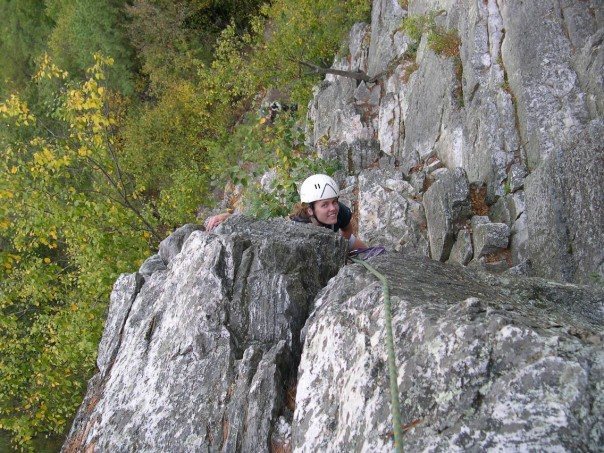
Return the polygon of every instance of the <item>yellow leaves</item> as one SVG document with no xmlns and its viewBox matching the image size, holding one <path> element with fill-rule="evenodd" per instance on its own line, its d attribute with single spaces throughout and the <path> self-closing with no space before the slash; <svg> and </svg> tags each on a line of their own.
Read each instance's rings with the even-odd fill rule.
<svg viewBox="0 0 604 453">
<path fill-rule="evenodd" d="M 27 105 L 25 102 L 21 101 L 19 97 L 15 95 L 11 95 L 6 101 L 0 104 L 0 117 L 16 120 L 15 121 L 17 125 L 29 125 L 31 121 L 32 123 L 35 122 L 35 116 L 31 114 Z"/>
<path fill-rule="evenodd" d="M 93 66 L 87 69 L 87 73 L 91 75 L 94 79 L 99 80 L 104 80 L 105 76 L 103 68 L 106 66 L 112 66 L 114 63 L 114 59 L 110 57 L 105 57 L 100 53 L 95 53 L 93 56 L 95 63 Z"/>
<path fill-rule="evenodd" d="M 45 262 L 43 263 L 50 264 L 51 262 L 50 258 L 46 257 L 45 257 L 43 261 Z"/>
<path fill-rule="evenodd" d="M 40 62 L 38 71 L 33 77 L 35 81 L 39 81 L 44 78 L 51 79 L 56 78 L 64 80 L 68 77 L 68 72 L 62 70 L 55 65 L 47 53 L 44 53 Z"/>
<path fill-rule="evenodd" d="M 16 174 L 18 170 L 19 169 L 15 166 L 14 166 L 9 170 L 11 174 Z"/>
<path fill-rule="evenodd" d="M 73 312 L 77 311 L 78 310 L 78 306 L 74 303 L 73 302 L 70 306 L 70 310 Z"/>
<path fill-rule="evenodd" d="M 21 260 L 21 256 L 16 254 L 8 253 L 4 253 L 1 255 L 3 259 L 2 266 L 2 267 L 8 271 L 12 270 L 13 269 L 15 264 L 20 262 Z"/>
<path fill-rule="evenodd" d="M 0 189 L 0 199 L 6 198 L 4 199 L 10 199 L 14 198 L 14 194 L 12 191 L 5 189 Z"/>
<path fill-rule="evenodd" d="M 81 157 L 86 157 L 92 155 L 92 151 L 89 149 L 83 146 L 78 149 L 78 155 Z M 75 192 L 75 189 L 72 187 L 70 187 L 70 191 Z"/>
<path fill-rule="evenodd" d="M 70 164 L 71 160 L 66 154 L 61 156 L 54 153 L 60 152 L 60 151 L 52 149 L 46 146 L 39 151 L 33 154 L 33 166 L 29 169 L 34 174 L 45 174 L 51 171 L 57 171 Z"/>
<path fill-rule="evenodd" d="M 45 148 L 41 151 L 36 153 L 34 153 L 33 158 L 35 163 L 41 165 L 51 162 L 55 160 L 55 156 L 51 150 L 47 148 Z"/>
</svg>

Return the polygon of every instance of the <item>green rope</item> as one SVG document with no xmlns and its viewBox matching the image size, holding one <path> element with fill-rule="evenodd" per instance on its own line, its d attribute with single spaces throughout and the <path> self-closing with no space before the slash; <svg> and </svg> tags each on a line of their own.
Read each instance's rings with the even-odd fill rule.
<svg viewBox="0 0 604 453">
<path fill-rule="evenodd" d="M 394 435 L 395 452 L 399 453 L 403 453 L 403 435 L 397 386 L 398 376 L 395 360 L 394 343 L 392 325 L 392 313 L 388 283 L 386 277 L 366 262 L 355 258 L 350 259 L 355 263 L 362 264 L 366 269 L 377 277 L 382 284 L 385 310 L 387 353 L 390 385 L 391 407 L 391 411 Z"/>
</svg>

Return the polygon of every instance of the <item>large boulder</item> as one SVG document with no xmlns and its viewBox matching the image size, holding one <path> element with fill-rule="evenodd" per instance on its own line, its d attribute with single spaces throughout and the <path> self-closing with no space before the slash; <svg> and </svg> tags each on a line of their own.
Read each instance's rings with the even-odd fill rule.
<svg viewBox="0 0 604 453">
<path fill-rule="evenodd" d="M 452 247 L 457 233 L 471 212 L 469 197 L 469 184 L 464 170 L 457 167 L 454 171 L 446 170 L 442 172 L 437 181 L 432 184 L 425 194 L 423 201 L 426 213 L 428 233 L 430 241 L 430 251 L 433 259 L 444 261 L 448 259 Z"/>
<path fill-rule="evenodd" d="M 291 423 L 291 413 L 287 405 L 286 389 L 295 375 L 300 349 L 299 334 L 314 296 L 340 268 L 345 256 L 345 241 L 329 230 L 282 220 L 255 222 L 235 215 L 211 234 L 200 231 L 191 231 L 178 254 L 171 255 L 167 269 L 154 271 L 144 282 L 140 274 L 125 275 L 117 281 L 112 294 L 108 320 L 99 351 L 99 373 L 93 378 L 64 447 L 64 451 L 267 451 L 276 426 Z M 181 235 L 177 230 L 177 237 L 165 243 L 177 242 Z"/>
<path fill-rule="evenodd" d="M 604 325 L 604 292 L 593 288 L 551 283 L 542 280 L 514 277 L 502 278 L 421 258 L 392 253 L 375 258 L 371 264 L 386 276 L 390 284 L 400 407 L 404 429 L 404 449 L 411 451 L 601 451 L 604 421 L 604 353 L 602 332 Z M 292 438 L 294 452 L 329 451 L 363 451 L 384 452 L 393 450 L 382 284 L 363 267 L 355 264 L 345 267 L 318 296 L 315 309 L 305 327 L 306 337 L 299 373 Z"/>
<path fill-rule="evenodd" d="M 373 245 L 380 245 L 395 250 L 403 250 L 426 256 L 428 255 L 428 246 L 425 215 L 422 204 L 416 199 L 416 195 L 412 186 L 404 180 L 401 170 L 384 168 L 363 171 L 359 176 L 358 183 L 358 194 L 359 204 L 358 227 L 359 236 L 367 243 Z"/>
</svg>

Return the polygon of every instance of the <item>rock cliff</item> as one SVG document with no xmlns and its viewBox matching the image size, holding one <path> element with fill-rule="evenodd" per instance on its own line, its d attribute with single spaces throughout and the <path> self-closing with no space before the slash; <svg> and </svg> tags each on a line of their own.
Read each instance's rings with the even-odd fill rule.
<svg viewBox="0 0 604 453">
<path fill-rule="evenodd" d="M 348 54 L 336 59 L 334 69 L 365 72 L 371 82 L 328 74 L 310 103 L 306 142 L 322 156 L 341 161 L 342 200 L 353 208 L 361 239 L 390 250 L 371 262 L 390 281 L 399 394 L 407 451 L 547 450 L 552 451 L 600 451 L 604 442 L 604 290 L 599 286 L 604 276 L 604 139 L 604 45 L 603 10 L 601 0 L 527 2 L 520 0 L 373 0 L 372 24 L 356 24 L 349 35 Z M 281 220 L 258 222 L 236 215 L 210 235 L 191 224 L 179 229 L 161 244 L 159 254 L 148 259 L 137 273 L 121 276 L 115 284 L 98 358 L 98 368 L 62 450 L 67 451 L 391 451 L 393 446 L 381 286 L 361 265 L 345 265 L 346 244 L 328 230 Z"/>
<path fill-rule="evenodd" d="M 98 374 L 92 379 L 63 451 L 391 451 L 393 447 L 381 284 L 359 264 L 344 266 L 345 242 L 328 230 L 283 220 L 259 223 L 236 215 L 212 234 L 184 226 L 161 244 L 159 257 L 152 257 L 137 273 L 123 276 L 116 282 L 98 358 Z M 604 439 L 604 350 L 603 346 L 604 290 L 515 276 L 502 277 L 395 251 L 371 261 L 390 281 L 401 408 L 406 431 L 404 442 L 408 451 L 431 450 L 537 449 L 597 451 Z"/>
<path fill-rule="evenodd" d="M 123 276 L 115 283 L 105 329 L 98 354 L 98 372 L 90 383 L 86 398 L 78 414 L 63 451 L 188 451 L 263 451 L 267 449 L 280 417 L 290 417 L 294 402 L 286 392 L 293 384 L 301 351 L 300 333 L 315 295 L 343 265 L 346 243 L 329 231 L 282 221 L 252 223 L 240 218 L 221 226 L 217 234 L 207 234 L 189 226 L 182 227 L 161 244 L 159 258 L 152 257 L 138 273 Z"/>
<path fill-rule="evenodd" d="M 340 160 L 344 168 L 342 180 L 357 197 L 360 236 L 398 250 L 406 248 L 441 261 L 448 260 L 501 271 L 513 267 L 522 272 L 557 280 L 589 283 L 602 282 L 604 277 L 604 119 L 604 25 L 602 1 L 440 0 L 374 0 L 371 24 L 359 24 L 351 30 L 347 54 L 336 60 L 334 69 L 364 72 L 374 80 L 366 82 L 333 75 L 327 76 L 309 107 L 308 143 L 323 156 Z M 475 235 L 471 216 L 485 217 L 477 224 L 493 223 Z"/>
</svg>

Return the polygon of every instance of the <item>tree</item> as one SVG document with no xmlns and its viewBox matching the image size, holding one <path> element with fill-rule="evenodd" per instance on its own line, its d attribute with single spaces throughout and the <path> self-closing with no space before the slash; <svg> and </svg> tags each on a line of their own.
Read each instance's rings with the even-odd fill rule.
<svg viewBox="0 0 604 453">
<path fill-rule="evenodd" d="M 49 36 L 48 45 L 48 52 L 57 65 L 66 70 L 74 77 L 79 78 L 84 77 L 86 69 L 94 63 L 93 54 L 98 53 L 111 56 L 114 61 L 112 70 L 108 75 L 107 83 L 108 87 L 119 90 L 125 94 L 133 94 L 137 67 L 135 55 L 127 37 L 124 22 L 124 7 L 126 2 L 122 0 L 107 0 L 103 1 L 93 0 L 46 0 L 46 12 L 55 24 Z"/>
<path fill-rule="evenodd" d="M 44 84 L 60 84 L 54 108 L 40 111 L 53 117 L 37 116 L 16 94 L 0 105 L 0 151 L 2 155 L 0 179 L 0 360 L 0 429 L 10 430 L 18 444 L 26 447 L 34 435 L 40 432 L 62 433 L 81 400 L 83 384 L 93 367 L 109 290 L 117 275 L 137 265 L 148 252 L 149 242 L 154 234 L 154 220 L 137 198 L 135 186 L 130 184 L 126 169 L 121 168 L 115 149 L 115 129 L 121 119 L 109 108 L 120 97 L 105 87 L 105 68 L 112 61 L 97 55 L 85 81 L 75 84 L 66 82 L 67 74 L 46 58 L 34 79 L 39 91 L 44 91 Z"/>
<path fill-rule="evenodd" d="M 43 52 L 45 43 L 52 27 L 52 21 L 45 15 L 43 2 L 32 0 L 13 1 L 9 0 L 0 0 L 0 98 L 5 98 L 11 91 L 23 89 L 35 70 L 35 59 Z"/>
</svg>

